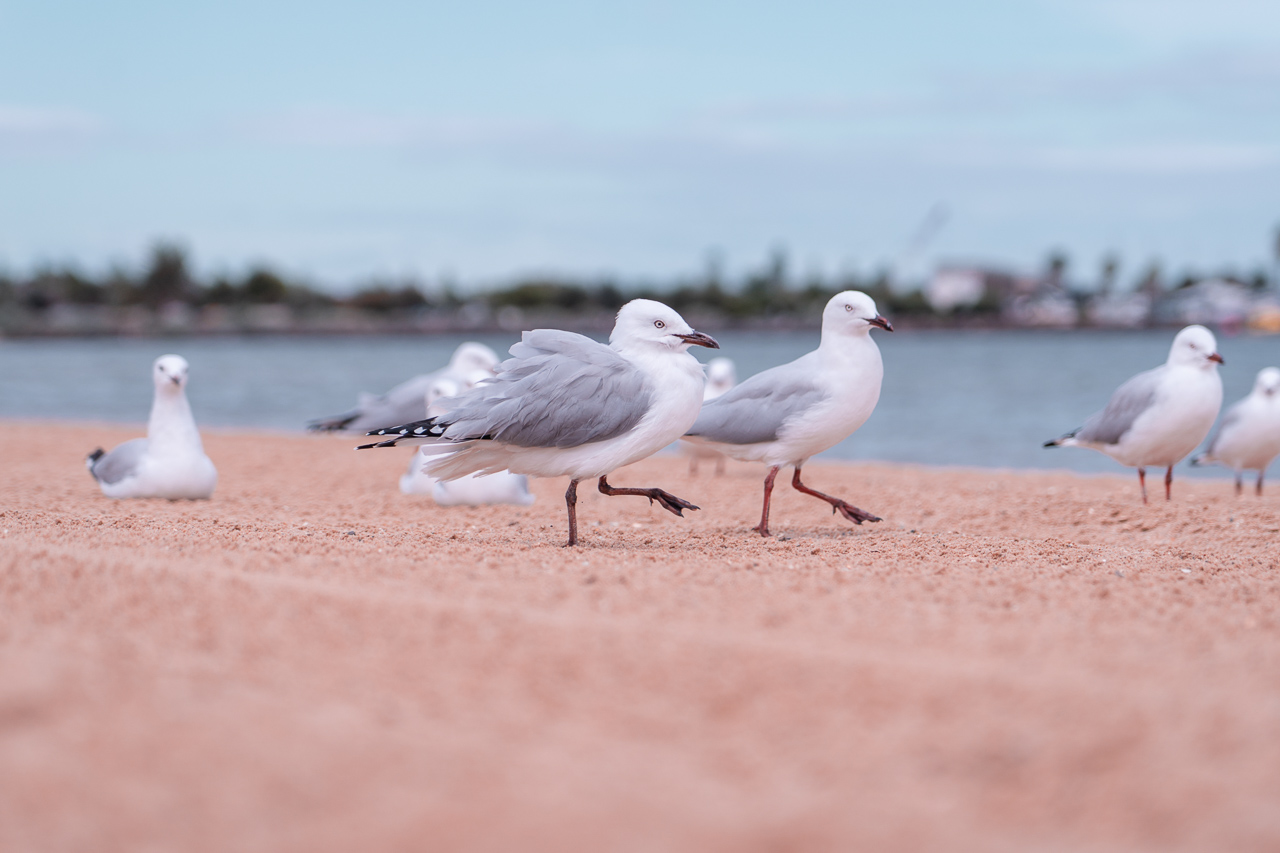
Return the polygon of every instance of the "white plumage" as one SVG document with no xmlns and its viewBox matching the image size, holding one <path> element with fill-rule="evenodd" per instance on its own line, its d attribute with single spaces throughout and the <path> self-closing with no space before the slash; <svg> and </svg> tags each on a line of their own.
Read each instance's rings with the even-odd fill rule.
<svg viewBox="0 0 1280 853">
<path fill-rule="evenodd" d="M 1242 491 L 1242 475 L 1244 471 L 1257 471 L 1256 494 L 1261 495 L 1266 468 L 1280 453 L 1280 367 L 1267 367 L 1258 372 L 1252 393 L 1229 408 L 1207 450 L 1191 460 L 1193 465 L 1219 464 L 1234 470 L 1237 495 Z"/>
<path fill-rule="evenodd" d="M 217 483 L 217 472 L 212 462 L 204 453 L 201 439 L 185 394 L 189 363 L 179 355 L 165 355 L 154 361 L 152 373 L 155 390 L 146 437 L 125 442 L 107 453 L 97 448 L 86 460 L 87 467 L 99 484 L 103 494 L 112 498 L 206 499 L 212 495 Z"/>
<path fill-rule="evenodd" d="M 694 331 L 675 311 L 658 302 L 638 298 L 620 309 L 608 347 L 575 333 L 550 330 L 527 331 L 511 350 L 512 358 L 500 364 L 495 377 L 449 401 L 446 415 L 368 433 L 394 437 L 367 447 L 389 447 L 400 443 L 429 445 L 426 473 L 448 482 L 473 473 L 486 474 L 502 471 L 541 477 L 566 476 L 572 478 L 566 495 L 570 545 L 576 544 L 576 487 L 579 480 L 599 477 L 599 491 L 609 495 L 642 495 L 678 515 L 693 505 L 659 489 L 621 489 L 607 484 L 608 473 L 653 454 L 678 438 L 695 420 L 702 402 L 704 376 L 701 365 L 687 352 L 689 345 L 718 346 L 710 337 Z"/>
<path fill-rule="evenodd" d="M 768 515 L 774 479 L 781 466 L 794 466 L 793 488 L 826 501 L 845 518 L 856 523 L 880 519 L 844 501 L 808 488 L 800 480 L 800 470 L 810 457 L 846 439 L 865 423 L 877 404 L 884 370 L 879 350 L 869 332 L 874 327 L 892 331 L 891 324 L 878 314 L 873 300 L 863 292 L 845 291 L 831 298 L 824 309 L 819 348 L 796 360 L 753 376 L 716 399 L 708 401 L 685 438 L 744 461 L 762 462 L 768 466 L 761 522 L 755 530 L 768 537 Z"/>
<path fill-rule="evenodd" d="M 1102 452 L 1124 465 L 1137 468 L 1144 502 L 1146 502 L 1145 469 L 1153 466 L 1166 467 L 1166 499 L 1171 496 L 1172 469 L 1206 438 L 1220 409 L 1223 391 L 1217 368 L 1222 363 L 1213 334 L 1203 326 L 1193 325 L 1182 329 L 1175 337 L 1165 364 L 1132 377 L 1116 389 L 1105 408 L 1091 417 L 1076 431 L 1048 442 L 1044 446 L 1079 446 Z"/>
</svg>

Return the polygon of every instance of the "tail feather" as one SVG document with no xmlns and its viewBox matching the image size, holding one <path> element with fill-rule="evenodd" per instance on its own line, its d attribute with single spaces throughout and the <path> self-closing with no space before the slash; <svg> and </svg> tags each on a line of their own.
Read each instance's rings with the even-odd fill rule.
<svg viewBox="0 0 1280 853">
<path fill-rule="evenodd" d="M 1079 430 L 1075 430 L 1056 438 L 1045 442 L 1042 447 L 1064 446 L 1067 440 L 1074 438 Z"/>
<path fill-rule="evenodd" d="M 89 454 L 86 458 L 86 467 L 96 480 L 97 476 L 94 470 L 97 461 L 105 455 L 105 451 L 99 447 Z"/>
<path fill-rule="evenodd" d="M 314 420 L 307 424 L 307 430 L 315 432 L 327 432 L 340 431 L 344 429 L 362 414 L 358 409 L 338 415 Z"/>
<path fill-rule="evenodd" d="M 394 447 L 401 440 L 440 438 L 450 424 L 440 423 L 437 418 L 428 418 L 419 421 L 367 432 L 367 436 L 393 436 L 389 440 L 358 446 L 357 449 L 368 449 L 378 447 Z"/>
</svg>

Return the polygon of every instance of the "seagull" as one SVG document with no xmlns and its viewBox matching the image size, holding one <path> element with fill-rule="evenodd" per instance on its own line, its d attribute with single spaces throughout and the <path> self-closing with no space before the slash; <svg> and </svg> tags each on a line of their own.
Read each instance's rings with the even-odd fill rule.
<svg viewBox="0 0 1280 853">
<path fill-rule="evenodd" d="M 86 464 L 105 496 L 113 498 L 207 499 L 213 494 L 217 480 L 216 468 L 203 451 L 202 443 L 184 390 L 188 373 L 188 362 L 180 356 L 169 354 L 156 359 L 152 369 L 155 391 L 146 437 L 127 441 L 106 454 L 100 447 L 87 456 Z"/>
<path fill-rule="evenodd" d="M 1173 466 L 1190 453 L 1205 439 L 1220 409 L 1223 393 L 1221 380 L 1217 368 L 1224 361 L 1216 350 L 1216 340 L 1208 328 L 1192 324 L 1175 335 L 1166 364 L 1134 376 L 1118 387 L 1103 410 L 1093 415 L 1078 429 L 1059 438 L 1046 442 L 1044 446 L 1077 446 L 1098 450 L 1124 465 L 1137 468 L 1144 503 L 1148 503 L 1145 485 L 1145 468 L 1151 466 L 1166 467 L 1165 488 L 1167 501 L 1171 496 Z"/>
<path fill-rule="evenodd" d="M 736 385 L 736 368 L 733 360 L 725 357 L 710 359 L 706 368 L 706 385 L 704 391 L 704 402 L 720 397 Z M 689 474 L 696 474 L 700 460 L 709 459 L 715 460 L 715 473 L 719 475 L 725 472 L 725 458 L 723 454 L 710 448 L 685 442 L 684 447 L 689 457 Z"/>
<path fill-rule="evenodd" d="M 528 479 L 524 476 L 502 471 L 483 476 L 471 474 L 448 483 L 435 479 L 422 469 L 432 456 L 428 448 L 421 447 L 414 452 L 407 470 L 400 478 L 400 490 L 406 494 L 431 494 L 436 504 L 443 506 L 467 505 L 472 506 L 500 504 L 531 505 L 536 498 L 528 491 Z M 453 379 L 443 378 L 436 379 L 427 391 L 425 401 L 427 417 L 438 417 L 447 413 L 448 407 L 441 403 L 493 376 L 488 372 L 475 373 L 461 388 Z"/>
<path fill-rule="evenodd" d="M 447 366 L 434 372 L 417 376 L 398 385 L 382 395 L 363 393 L 359 395 L 356 409 L 341 414 L 316 420 L 308 424 L 308 430 L 326 432 L 341 431 L 362 433 L 422 418 L 425 414 L 423 399 L 430 385 L 436 378 L 448 378 L 462 382 L 466 376 L 477 371 L 487 371 L 491 376 L 499 358 L 490 347 L 476 342 L 465 342 L 456 349 Z"/>
<path fill-rule="evenodd" d="M 1268 367 L 1258 372 L 1252 393 L 1232 406 L 1227 412 L 1207 450 L 1192 459 L 1191 465 L 1221 464 L 1234 469 L 1236 494 L 1242 493 L 1242 471 L 1257 470 L 1256 494 L 1261 497 L 1265 470 L 1280 452 L 1280 368 Z"/>
<path fill-rule="evenodd" d="M 755 529 L 763 537 L 771 536 L 768 525 L 772 488 L 780 468 L 794 466 L 793 489 L 826 501 L 845 518 L 857 524 L 881 519 L 844 501 L 809 488 L 801 482 L 801 469 L 808 459 L 847 438 L 863 425 L 878 403 L 884 369 L 879 350 L 869 333 L 873 327 L 893 332 L 891 324 L 877 313 L 874 301 L 864 293 L 849 290 L 833 296 L 824 308 L 819 348 L 791 362 L 753 376 L 707 404 L 684 439 L 708 446 L 739 460 L 761 462 L 770 467 L 764 483 L 764 499 L 760 524 Z"/>
<path fill-rule="evenodd" d="M 472 473 L 488 474 L 504 470 L 536 477 L 570 476 L 565 497 L 568 517 L 568 547 L 578 544 L 576 513 L 577 485 L 583 479 L 596 478 L 602 494 L 644 496 L 677 515 L 699 507 L 657 488 L 617 488 L 606 482 L 609 472 L 647 457 L 676 440 L 694 423 L 702 403 L 704 380 L 702 365 L 686 351 L 693 345 L 719 349 L 715 339 L 693 330 L 672 308 L 653 300 L 635 299 L 620 308 L 607 346 L 575 333 L 555 330 L 528 331 L 510 350 L 512 357 L 498 366 L 496 376 L 451 401 L 447 414 L 368 433 L 395 437 L 357 449 L 403 444 L 433 444 L 433 459 L 426 464 L 426 473 L 448 482 Z"/>
</svg>

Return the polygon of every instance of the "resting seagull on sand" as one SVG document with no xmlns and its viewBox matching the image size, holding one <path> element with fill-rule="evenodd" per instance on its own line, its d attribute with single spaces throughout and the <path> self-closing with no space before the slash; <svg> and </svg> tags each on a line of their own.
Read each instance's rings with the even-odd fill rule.
<svg viewBox="0 0 1280 853">
<path fill-rule="evenodd" d="M 1089 418 L 1082 427 L 1057 439 L 1046 442 L 1044 446 L 1078 446 L 1097 450 L 1130 467 L 1137 467 L 1144 504 L 1148 502 L 1145 484 L 1145 468 L 1151 466 L 1166 467 L 1165 485 L 1166 499 L 1170 499 L 1173 466 L 1196 448 L 1208 434 L 1221 406 L 1223 391 L 1217 367 L 1224 362 L 1216 350 L 1216 341 L 1212 333 L 1202 326 L 1192 324 L 1175 335 L 1166 364 L 1134 376 L 1118 387 L 1103 410 Z"/>
<path fill-rule="evenodd" d="M 205 452 L 184 391 L 188 373 L 188 363 L 179 355 L 165 355 L 155 360 L 152 371 L 155 391 L 146 437 L 130 440 L 105 453 L 100 447 L 86 458 L 87 467 L 108 498 L 129 498 L 206 499 L 212 495 L 217 481 L 217 471 Z"/>
<path fill-rule="evenodd" d="M 597 477 L 599 490 L 606 495 L 636 495 L 650 498 L 677 515 L 697 507 L 658 488 L 614 488 L 605 479 L 611 471 L 648 457 L 677 439 L 695 421 L 702 403 L 704 376 L 701 364 L 686 351 L 692 345 L 719 348 L 711 337 L 694 331 L 673 309 L 652 300 L 636 299 L 620 308 L 608 347 L 579 334 L 554 330 L 529 331 L 509 350 L 513 358 L 499 364 L 496 377 L 456 397 L 445 415 L 368 433 L 396 437 L 361 449 L 409 444 L 435 445 L 439 452 L 426 463 L 425 472 L 444 481 L 505 470 L 536 477 L 570 476 L 566 497 L 570 545 L 577 545 L 576 490 L 580 480 Z"/>
<path fill-rule="evenodd" d="M 477 506 L 498 504 L 531 505 L 536 498 L 528 492 L 528 481 L 525 476 L 503 471 L 487 475 L 470 474 L 447 483 L 430 476 L 422 469 L 431 457 L 431 448 L 423 447 L 415 451 L 404 474 L 400 478 L 400 490 L 405 494 L 430 494 L 438 506 Z M 486 372 L 462 386 L 450 379 L 442 378 L 433 382 L 426 395 L 426 413 L 429 418 L 447 414 L 448 406 L 443 404 L 492 375 Z"/>
<path fill-rule="evenodd" d="M 446 378 L 462 384 L 477 371 L 492 373 L 499 360 L 492 348 L 476 342 L 465 342 L 456 349 L 448 365 L 434 372 L 417 376 L 398 385 L 381 395 L 361 393 L 355 409 L 342 414 L 316 420 L 308 424 L 308 429 L 315 431 L 341 431 L 360 434 L 425 417 L 425 394 L 436 379 Z"/>
<path fill-rule="evenodd" d="M 833 296 L 824 309 L 819 348 L 798 359 L 753 376 L 707 404 L 684 439 L 709 446 L 739 460 L 762 462 L 770 468 L 765 480 L 762 516 L 757 531 L 764 537 L 770 536 L 768 522 L 773 481 L 782 466 L 795 466 L 792 484 L 797 491 L 823 499 L 850 521 L 858 524 L 881 519 L 840 499 L 812 490 L 800 481 L 801 469 L 810 457 L 829 448 L 851 435 L 865 423 L 878 402 L 883 374 L 881 355 L 869 332 L 874 327 L 892 331 L 892 325 L 877 313 L 874 301 L 862 292 L 846 291 Z"/>
<path fill-rule="evenodd" d="M 1191 465 L 1219 464 L 1234 469 L 1236 493 L 1242 492 L 1242 471 L 1257 470 L 1256 495 L 1262 495 L 1265 470 L 1280 452 L 1280 368 L 1268 367 L 1258 373 L 1252 393 L 1229 409 L 1207 450 L 1192 459 Z"/>
</svg>

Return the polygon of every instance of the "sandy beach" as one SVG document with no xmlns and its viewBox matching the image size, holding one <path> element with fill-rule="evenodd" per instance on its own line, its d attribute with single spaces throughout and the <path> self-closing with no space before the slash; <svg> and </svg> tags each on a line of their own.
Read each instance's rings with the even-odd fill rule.
<svg viewBox="0 0 1280 853">
<path fill-rule="evenodd" d="M 805 481 L 885 518 L 856 528 L 787 486 L 775 492 L 771 541 L 756 537 L 763 468 L 730 462 L 725 476 L 689 475 L 680 457 L 656 457 L 610 476 L 615 485 L 660 486 L 703 507 L 681 520 L 638 498 L 609 498 L 581 488 L 582 548 L 564 549 L 564 480 L 536 481 L 533 507 L 443 508 L 396 491 L 409 450 L 353 452 L 350 438 L 205 432 L 221 481 L 211 502 L 113 501 L 102 497 L 82 464 L 86 452 L 142 434 L 141 428 L 0 422 L 0 849 L 8 851 L 690 850 L 1259 851 L 1280 849 L 1280 479 L 1265 498 L 1235 497 L 1229 480 L 1175 480 L 1173 501 L 1141 505 L 1136 477 L 932 469 L 876 464 L 811 464 Z"/>
</svg>

